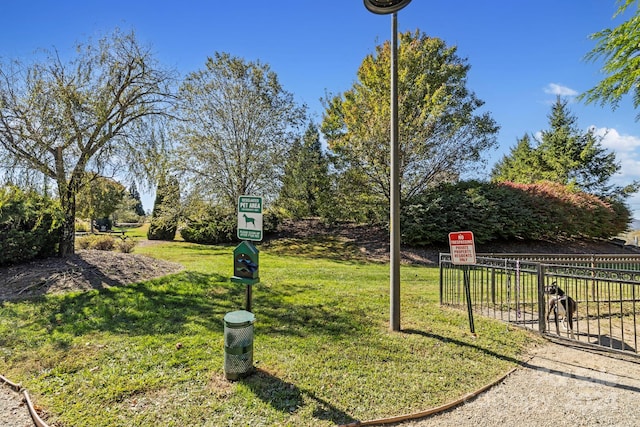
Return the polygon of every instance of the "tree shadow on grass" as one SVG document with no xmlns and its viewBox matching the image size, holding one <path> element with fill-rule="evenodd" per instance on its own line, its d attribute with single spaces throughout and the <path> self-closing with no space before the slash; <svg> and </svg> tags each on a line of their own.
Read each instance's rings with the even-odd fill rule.
<svg viewBox="0 0 640 427">
<path fill-rule="evenodd" d="M 240 380 L 245 385 L 260 399 L 268 404 L 276 410 L 282 413 L 289 414 L 293 414 L 305 404 L 305 397 L 316 405 L 313 415 L 316 419 L 330 421 L 334 424 L 345 424 L 354 422 L 355 419 L 310 391 L 303 390 L 291 383 L 289 383 L 261 369 L 256 369 L 253 374 Z"/>
<path fill-rule="evenodd" d="M 412 329 L 401 330 L 403 333 L 416 335 L 420 335 L 424 337 L 434 339 L 440 341 L 444 343 L 450 343 L 462 347 L 467 347 L 475 349 L 495 358 L 518 364 L 522 366 L 523 362 L 515 358 L 484 348 L 483 347 L 452 338 L 430 333 L 423 331 Z"/>
<path fill-rule="evenodd" d="M 244 287 L 228 282 L 228 278 L 217 274 L 202 274 L 187 271 L 171 276 L 117 288 L 106 288 L 80 293 L 72 293 L 49 298 L 43 305 L 50 314 L 42 318 L 47 329 L 79 336 L 99 331 L 132 336 L 159 334 L 180 334 L 186 322 L 197 323 L 209 330 L 217 330 L 222 332 L 224 314 L 238 306 L 243 297 Z"/>
<path fill-rule="evenodd" d="M 279 256 L 293 256 L 302 258 L 317 259 L 327 259 L 340 262 L 361 263 L 361 264 L 370 262 L 366 255 L 355 242 L 340 237 L 330 236 L 312 236 L 305 238 L 291 238 L 269 241 L 264 244 L 265 249 L 272 255 Z"/>
</svg>

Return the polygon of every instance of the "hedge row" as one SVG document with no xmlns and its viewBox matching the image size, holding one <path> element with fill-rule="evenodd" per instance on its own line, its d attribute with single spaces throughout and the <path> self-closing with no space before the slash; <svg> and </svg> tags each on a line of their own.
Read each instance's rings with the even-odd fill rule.
<svg viewBox="0 0 640 427">
<path fill-rule="evenodd" d="M 553 241 L 574 238 L 609 238 L 627 230 L 630 219 L 630 212 L 624 204 L 614 201 L 605 201 L 593 196 L 556 183 L 546 182 L 534 184 L 492 183 L 466 181 L 453 184 L 443 184 L 406 203 L 402 212 L 402 237 L 404 243 L 415 245 L 440 244 L 447 242 L 449 232 L 466 230 L 474 232 L 474 236 L 478 243 L 512 239 Z"/>
</svg>

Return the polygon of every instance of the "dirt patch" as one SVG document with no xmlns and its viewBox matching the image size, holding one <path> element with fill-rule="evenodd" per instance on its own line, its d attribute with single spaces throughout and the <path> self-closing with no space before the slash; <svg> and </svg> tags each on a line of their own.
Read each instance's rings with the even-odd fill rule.
<svg viewBox="0 0 640 427">
<path fill-rule="evenodd" d="M 110 251 L 86 250 L 79 250 L 76 254 L 63 258 L 55 257 L 38 260 L 15 266 L 0 268 L 0 302 L 37 297 L 45 294 L 87 290 L 126 285 L 163 276 L 180 271 L 183 267 L 178 264 L 152 258 L 144 255 L 123 253 Z"/>
</svg>

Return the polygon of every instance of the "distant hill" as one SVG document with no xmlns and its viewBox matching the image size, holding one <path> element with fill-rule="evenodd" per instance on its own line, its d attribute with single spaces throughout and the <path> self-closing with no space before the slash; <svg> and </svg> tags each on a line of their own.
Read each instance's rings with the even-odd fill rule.
<svg viewBox="0 0 640 427">
<path fill-rule="evenodd" d="M 640 220 L 636 219 L 635 219 L 631 221 L 630 225 L 630 229 L 633 230 L 640 230 Z"/>
</svg>

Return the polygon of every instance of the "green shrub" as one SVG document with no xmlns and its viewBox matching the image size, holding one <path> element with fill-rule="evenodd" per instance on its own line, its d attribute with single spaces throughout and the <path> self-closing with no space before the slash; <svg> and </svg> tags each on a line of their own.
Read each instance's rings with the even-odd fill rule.
<svg viewBox="0 0 640 427">
<path fill-rule="evenodd" d="M 91 232 L 90 223 L 91 222 L 78 219 L 76 219 L 75 222 L 75 231 L 78 232 Z"/>
<path fill-rule="evenodd" d="M 147 234 L 147 238 L 150 240 L 155 240 L 174 241 L 178 227 L 176 222 L 172 221 L 168 222 L 165 222 L 157 218 L 153 218 L 150 223 L 150 225 Z"/>
<path fill-rule="evenodd" d="M 14 186 L 0 187 L 0 265 L 8 265 L 20 263 L 33 259 L 56 255 L 61 237 L 63 216 L 58 202 L 32 191 L 26 192 Z"/>
<path fill-rule="evenodd" d="M 165 176 L 160 177 L 156 193 L 156 197 L 147 235 L 148 240 L 161 240 L 170 241 L 174 240 L 178 228 L 178 224 L 181 216 L 180 192 L 177 178 L 173 176 L 165 177 Z"/>
<path fill-rule="evenodd" d="M 132 239 L 118 239 L 115 244 L 117 250 L 123 253 L 131 253 L 136 245 L 136 241 Z"/>
<path fill-rule="evenodd" d="M 96 250 L 109 251 L 113 250 L 116 245 L 116 239 L 109 235 L 89 235 L 76 238 L 75 244 L 76 248 L 81 249 L 92 249 Z"/>
<path fill-rule="evenodd" d="M 112 236 L 106 235 L 96 235 L 93 240 L 91 244 L 90 249 L 94 249 L 104 251 L 110 251 L 114 249 L 115 245 L 115 240 Z"/>
<path fill-rule="evenodd" d="M 237 214 L 235 210 L 231 208 L 218 205 L 208 205 L 195 202 L 192 206 L 188 215 L 185 219 L 185 224 L 180 230 L 180 234 L 183 239 L 188 242 L 203 244 L 209 244 L 228 243 L 237 241 Z M 268 209 L 263 214 L 263 234 L 277 231 L 278 226 L 281 222 L 282 210 Z"/>
<path fill-rule="evenodd" d="M 557 240 L 571 238 L 609 238 L 626 230 L 630 215 L 629 209 L 619 202 L 602 200 L 595 196 L 556 183 L 544 182 L 535 184 L 489 183 L 466 181 L 453 184 L 442 184 L 411 200 L 403 206 L 401 230 L 404 244 L 422 245 L 447 242 L 449 232 L 466 230 L 473 231 L 477 243 L 484 243 L 495 240 Z"/>
<path fill-rule="evenodd" d="M 185 241 L 194 243 L 207 244 L 215 244 L 232 242 L 236 240 L 236 235 L 237 217 L 234 210 L 220 206 L 210 206 L 202 205 L 192 209 L 185 221 L 185 226 L 180 229 L 180 234 Z"/>
<path fill-rule="evenodd" d="M 92 241 L 94 236 L 90 235 L 86 236 L 78 237 L 76 237 L 75 242 L 75 248 L 78 249 L 88 249 L 91 247 Z"/>
</svg>

